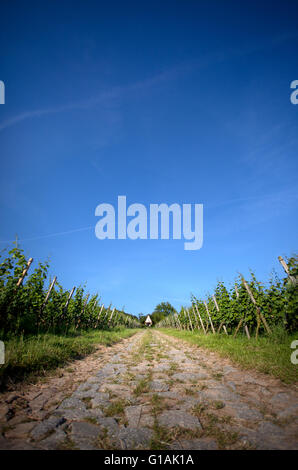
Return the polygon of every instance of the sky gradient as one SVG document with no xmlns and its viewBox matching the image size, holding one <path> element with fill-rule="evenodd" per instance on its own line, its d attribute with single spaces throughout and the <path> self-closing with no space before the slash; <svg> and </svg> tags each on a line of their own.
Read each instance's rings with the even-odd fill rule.
<svg viewBox="0 0 298 470">
<path fill-rule="evenodd" d="M 239 270 L 247 276 L 251 267 L 260 280 L 267 280 L 273 267 L 282 274 L 277 255 L 290 255 L 297 250 L 298 107 L 290 102 L 290 83 L 298 78 L 298 1 L 199 1 L 129 2 L 55 1 L 6 1 L 1 3 L 0 58 L 0 78 L 6 86 L 5 104 L 0 106 L 0 204 L 1 210 L 0 249 L 17 234 L 26 253 L 37 261 L 50 257 L 52 274 L 68 289 L 86 282 L 88 291 L 100 293 L 103 301 L 134 314 L 150 314 L 158 302 L 169 301 L 177 308 L 189 302 L 191 292 L 202 298 L 213 289 L 218 279 L 231 283 Z M 204 205 L 204 244 L 199 251 L 184 251 L 183 240 L 99 240 L 95 237 L 95 207 L 101 203 L 117 204 L 117 195 L 126 195 L 128 204 L 187 203 Z"/>
</svg>

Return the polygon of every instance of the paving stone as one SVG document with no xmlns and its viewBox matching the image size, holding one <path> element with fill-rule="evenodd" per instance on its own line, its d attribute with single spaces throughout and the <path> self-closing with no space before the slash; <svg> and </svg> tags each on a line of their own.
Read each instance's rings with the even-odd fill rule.
<svg viewBox="0 0 298 470">
<path fill-rule="evenodd" d="M 112 375 L 115 375 L 114 367 L 111 365 L 107 365 L 96 374 L 97 377 L 102 378 L 106 378 Z"/>
<path fill-rule="evenodd" d="M 139 427 L 147 427 L 152 428 L 154 425 L 154 418 L 152 415 L 148 414 L 141 414 L 141 416 L 139 422 Z"/>
<path fill-rule="evenodd" d="M 96 419 L 103 416 L 103 411 L 99 408 L 95 408 L 93 409 L 78 410 L 72 409 L 59 409 L 54 411 L 53 415 L 62 417 L 68 421 L 83 421 L 89 418 L 93 418 Z"/>
<path fill-rule="evenodd" d="M 191 440 L 185 440 L 177 441 L 171 444 L 170 449 L 173 450 L 217 450 L 218 448 L 216 441 L 211 439 L 195 439 Z"/>
<path fill-rule="evenodd" d="M 3 421 L 6 423 L 7 420 L 9 426 L 14 426 L 21 423 L 25 419 L 27 419 L 27 415 L 23 413 L 16 415 L 14 409 L 12 413 L 9 412 L 5 417 Z"/>
<path fill-rule="evenodd" d="M 138 427 L 141 415 L 142 409 L 142 405 L 137 405 L 135 406 L 130 406 L 125 408 L 124 413 L 125 411 L 125 416 L 128 422 L 128 426 L 134 428 Z"/>
<path fill-rule="evenodd" d="M 149 386 L 151 391 L 162 392 L 167 391 L 169 390 L 169 386 L 164 382 L 158 381 L 159 380 L 154 380 L 150 382 L 150 386 Z"/>
<path fill-rule="evenodd" d="M 9 406 L 7 404 L 3 403 L 1 404 L 0 405 L 0 418 L 1 422 L 6 421 L 6 416 L 9 409 Z"/>
<path fill-rule="evenodd" d="M 257 379 L 251 376 L 246 376 L 244 379 L 244 383 L 247 384 L 257 385 L 262 386 L 266 386 L 266 382 L 261 380 L 262 379 Z"/>
<path fill-rule="evenodd" d="M 45 439 L 40 442 L 40 445 L 42 449 L 49 450 L 54 450 L 58 448 L 65 441 L 67 437 L 67 435 L 63 430 L 59 429 L 58 428 L 55 432 Z"/>
<path fill-rule="evenodd" d="M 87 439 L 83 437 L 75 437 L 71 439 L 71 441 L 73 445 L 75 450 L 85 450 L 92 451 L 96 450 L 96 451 L 100 449 L 99 444 L 96 443 L 96 440 L 92 441 L 90 441 Z"/>
<path fill-rule="evenodd" d="M 233 381 L 229 381 L 225 383 L 227 384 L 226 385 L 235 392 L 236 392 L 237 388 L 236 389 L 236 385 Z"/>
<path fill-rule="evenodd" d="M 234 430 L 239 433 L 239 441 L 244 448 L 247 449 L 255 449 L 257 448 L 258 434 L 255 430 L 251 429 L 240 430 L 239 426 L 238 428 Z"/>
<path fill-rule="evenodd" d="M 113 375 L 113 372 L 101 371 L 99 371 L 96 375 L 97 378 L 100 383 L 103 383 L 105 380 L 106 379 L 112 375 Z"/>
<path fill-rule="evenodd" d="M 224 375 L 227 375 L 231 373 L 237 372 L 237 369 L 234 368 L 230 366 L 224 366 L 222 370 Z"/>
<path fill-rule="evenodd" d="M 183 396 L 177 392 L 173 391 L 167 391 L 165 392 L 158 392 L 158 396 L 165 398 L 169 398 L 175 400 L 180 400 L 185 398 Z"/>
<path fill-rule="evenodd" d="M 25 423 L 21 423 L 17 425 L 12 429 L 5 433 L 5 437 L 9 438 L 10 439 L 14 439 L 25 438 L 36 425 L 36 422 L 33 421 Z"/>
<path fill-rule="evenodd" d="M 98 392 L 97 391 L 95 388 L 91 388 L 91 389 L 84 391 L 80 391 L 78 390 L 73 393 L 72 397 L 75 398 L 81 399 L 86 398 L 94 398 Z"/>
<path fill-rule="evenodd" d="M 290 450 L 297 450 L 298 446 L 297 442 L 295 443 L 289 443 L 287 438 L 284 434 L 284 429 L 272 423 L 268 422 L 263 422 L 259 425 L 256 437 L 257 445 L 256 443 L 257 449 L 264 450 L 281 450 L 286 448 Z"/>
<path fill-rule="evenodd" d="M 208 377 L 207 374 L 203 373 L 174 373 L 171 378 L 174 380 L 179 380 L 183 382 L 191 383 L 192 381 L 196 381 L 205 379 Z"/>
<path fill-rule="evenodd" d="M 258 410 L 251 408 L 246 404 L 242 402 L 240 403 L 230 403 L 228 404 L 229 408 L 233 410 L 236 417 L 243 420 L 254 421 L 263 419 L 262 415 Z"/>
<path fill-rule="evenodd" d="M 110 353 L 103 358 L 110 361 L 92 376 L 78 386 L 69 399 L 64 399 L 58 408 L 52 411 L 57 401 L 65 396 L 66 390 L 61 387 L 61 381 L 48 389 L 43 386 L 41 393 L 32 391 L 20 396 L 14 393 L 8 399 L 11 403 L 0 404 L 0 417 L 2 425 L 12 424 L 14 428 L 6 431 L 4 436 L 0 436 L 0 449 L 60 449 L 64 441 L 75 448 L 85 450 L 98 450 L 102 439 L 108 438 L 111 445 L 118 449 L 150 448 L 150 441 L 153 435 L 154 418 L 150 403 L 150 396 L 146 393 L 137 397 L 133 395 L 133 385 L 152 371 L 151 396 L 154 392 L 164 399 L 168 407 L 158 418 L 159 424 L 170 429 L 178 427 L 195 431 L 202 431 L 200 420 L 191 414 L 191 408 L 198 403 L 208 403 L 215 400 L 222 401 L 226 408 L 216 411 L 217 416 L 230 415 L 234 418 L 231 423 L 217 423 L 222 431 L 239 432 L 239 439 L 227 448 L 278 449 L 296 449 L 298 445 L 294 435 L 295 427 L 295 419 L 298 409 L 294 386 L 282 386 L 273 378 L 256 378 L 236 368 L 227 365 L 220 367 L 221 362 L 216 354 L 202 349 L 189 348 L 177 340 L 178 348 L 173 347 L 167 340 L 161 339 L 162 347 L 166 348 L 169 357 L 158 361 L 157 355 L 152 362 L 143 361 L 132 367 L 128 367 L 130 359 L 129 351 L 136 350 L 139 341 L 130 341 L 125 348 L 125 353 L 118 353 L 119 349 L 109 348 Z M 209 450 L 218 449 L 214 439 L 203 437 L 176 440 L 168 448 L 175 450 Z M 117 395 L 117 399 L 126 400 L 125 413 L 128 426 L 119 423 L 112 417 L 105 416 L 103 410 L 111 403 L 106 389 Z M 271 405 L 271 410 L 279 419 L 287 419 L 287 426 L 278 426 L 270 421 L 274 418 L 270 414 L 264 415 L 257 408 L 265 403 Z M 204 384 L 207 388 L 189 396 L 185 396 L 185 387 L 194 381 L 204 380 Z M 166 375 L 173 359 L 180 367 L 171 378 Z M 136 379 L 127 383 L 126 370 L 136 374 Z M 171 388 L 164 381 L 170 378 L 175 380 Z M 38 422 L 22 422 L 29 418 L 38 418 Z M 245 395 L 237 394 L 237 387 L 241 393 L 246 383 Z M 164 338 L 160 333 L 154 332 L 154 338 Z M 216 380 L 215 372 L 223 375 L 220 380 Z M 153 353 L 158 352 L 153 339 Z M 84 398 L 90 398 L 90 409 Z M 36 440 L 29 443 L 28 436 Z M 192 361 L 187 357 L 191 353 Z M 206 363 L 207 371 L 202 367 Z M 159 346 L 159 340 L 155 343 Z"/>
<path fill-rule="evenodd" d="M 99 418 L 104 416 L 104 412 L 99 408 L 98 407 L 90 409 L 87 410 L 89 415 L 91 416 L 89 417 Z"/>
<path fill-rule="evenodd" d="M 290 396 L 289 394 L 284 392 L 280 392 L 280 393 L 275 394 L 270 401 L 271 404 L 274 405 L 288 405 L 289 402 L 291 397 Z"/>
<path fill-rule="evenodd" d="M 34 427 L 31 432 L 31 437 L 36 440 L 39 440 L 46 436 L 49 432 L 53 431 L 64 423 L 65 423 L 65 418 L 62 417 L 52 416 L 49 418 L 41 422 Z"/>
<path fill-rule="evenodd" d="M 98 392 L 96 395 L 90 402 L 93 408 L 103 406 L 107 406 L 105 405 L 109 404 L 109 395 L 108 393 Z"/>
<path fill-rule="evenodd" d="M 15 401 L 19 399 L 20 398 L 22 398 L 21 395 L 19 395 L 14 392 L 9 395 L 8 396 L 5 401 L 6 401 L 6 403 L 10 404 Z"/>
<path fill-rule="evenodd" d="M 281 419 L 286 419 L 292 417 L 297 417 L 298 415 L 298 404 L 294 404 L 292 405 L 291 405 L 285 409 L 277 413 L 277 417 Z"/>
<path fill-rule="evenodd" d="M 131 391 L 129 386 L 121 385 L 123 384 L 105 382 L 100 388 L 100 393 L 112 393 L 122 397 L 123 398 L 127 398 L 131 395 Z"/>
<path fill-rule="evenodd" d="M 172 405 L 173 409 L 186 411 L 188 412 L 192 410 L 194 406 L 201 403 L 201 401 L 195 396 L 186 396 L 188 397 L 184 397 L 184 400 L 181 396 L 179 400 L 178 400 Z"/>
<path fill-rule="evenodd" d="M 146 374 L 136 374 L 135 376 L 135 380 L 132 380 L 129 382 L 130 386 L 134 385 L 136 384 L 136 380 L 137 381 L 143 380 L 146 376 Z"/>
<path fill-rule="evenodd" d="M 70 425 L 70 427 L 71 437 L 78 436 L 80 436 L 86 438 L 95 439 L 101 434 L 101 430 L 99 426 L 97 425 L 86 422 L 75 422 Z"/>
<path fill-rule="evenodd" d="M 158 421 L 161 426 L 172 428 L 177 426 L 182 428 L 194 430 L 201 430 L 202 428 L 201 424 L 198 418 L 183 411 L 175 410 L 168 410 L 163 413 L 158 417 Z"/>
<path fill-rule="evenodd" d="M 112 437 L 113 436 L 117 436 L 117 435 L 119 431 L 119 427 L 116 420 L 114 418 L 110 417 L 99 417 L 98 416 L 97 421 L 102 430 L 106 430 L 108 435 L 108 436 Z"/>
<path fill-rule="evenodd" d="M 101 382 L 100 378 L 98 377 L 89 377 L 86 382 L 89 384 L 90 382 L 90 384 L 94 384 L 95 386 L 95 384 L 99 385 Z"/>
<path fill-rule="evenodd" d="M 80 384 L 76 390 L 76 392 L 83 392 L 88 391 L 94 389 L 96 389 L 97 385 L 96 383 L 85 382 L 85 383 Z"/>
<path fill-rule="evenodd" d="M 77 420 L 81 420 L 84 419 L 89 416 L 92 416 L 91 410 L 84 408 L 86 409 L 65 409 L 59 408 L 53 412 L 53 416 L 59 416 L 69 421 Z"/>
<path fill-rule="evenodd" d="M 43 396 L 40 396 L 30 402 L 30 407 L 31 409 L 34 413 L 40 411 L 38 410 L 42 410 L 48 401 L 48 397 L 46 397 L 42 395 Z"/>
<path fill-rule="evenodd" d="M 86 410 L 86 405 L 79 399 L 75 397 L 71 397 L 64 400 L 63 401 L 59 407 L 59 409 L 69 409 L 82 410 Z"/>
<path fill-rule="evenodd" d="M 154 371 L 158 371 L 162 372 L 167 370 L 169 369 L 169 365 L 166 363 L 164 364 L 158 364 L 154 366 Z"/>
<path fill-rule="evenodd" d="M 121 360 L 121 356 L 120 354 L 116 354 L 113 358 L 111 362 L 111 364 L 115 364 L 114 363 L 119 361 Z"/>
<path fill-rule="evenodd" d="M 147 428 L 130 428 L 128 427 L 123 429 L 119 433 L 118 437 L 122 449 L 129 449 L 127 450 L 142 448 L 149 448 L 150 441 L 153 436 L 153 431 Z"/>
<path fill-rule="evenodd" d="M 22 439 L 12 439 L 14 440 L 7 439 L 0 437 L 0 450 L 38 450 L 38 448 L 34 443 L 30 443 Z"/>
<path fill-rule="evenodd" d="M 241 397 L 237 394 L 233 392 L 227 387 L 226 386 L 217 384 L 217 385 L 207 390 L 204 390 L 204 395 L 210 399 L 215 400 L 220 400 L 225 401 L 232 402 L 236 403 L 240 401 Z M 211 386 L 213 385 L 209 384 L 207 384 Z"/>
</svg>

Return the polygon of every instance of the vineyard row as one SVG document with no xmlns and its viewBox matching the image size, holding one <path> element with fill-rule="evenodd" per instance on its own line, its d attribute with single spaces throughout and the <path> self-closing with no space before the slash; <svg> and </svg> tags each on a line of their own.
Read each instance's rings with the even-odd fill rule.
<svg viewBox="0 0 298 470">
<path fill-rule="evenodd" d="M 294 256 L 285 261 L 282 257 L 278 257 L 286 274 L 285 278 L 279 279 L 276 274 L 270 279 L 267 287 L 258 281 L 252 271 L 251 278 L 248 283 L 241 274 L 229 291 L 223 282 L 218 282 L 213 294 L 208 296 L 206 300 L 201 300 L 192 294 L 191 301 L 191 306 L 181 308 L 180 313 L 176 312 L 165 317 L 157 326 L 191 330 L 200 330 L 204 335 L 209 332 L 213 334 L 220 333 L 236 336 L 239 332 L 243 332 L 249 339 L 253 333 L 258 337 L 259 331 L 271 335 L 273 326 L 280 325 L 288 331 L 296 331 L 298 326 L 298 257 Z"/>
<path fill-rule="evenodd" d="M 2 254 L 0 266 L 0 331 L 4 334 L 33 334 L 46 331 L 65 332 L 71 329 L 106 329 L 121 326 L 132 328 L 139 327 L 138 318 L 110 306 L 106 307 L 100 304 L 100 298 L 98 294 L 91 295 L 85 292 L 85 287 L 73 287 L 71 291 L 64 290 L 57 280 L 56 276 L 51 280 L 48 289 L 46 285 L 48 275 L 49 263 L 40 263 L 29 276 L 28 271 L 33 261 L 31 257 L 28 262 L 24 255 L 23 250 L 16 246 L 7 253 L 6 257 L 3 256 L 6 250 Z"/>
</svg>

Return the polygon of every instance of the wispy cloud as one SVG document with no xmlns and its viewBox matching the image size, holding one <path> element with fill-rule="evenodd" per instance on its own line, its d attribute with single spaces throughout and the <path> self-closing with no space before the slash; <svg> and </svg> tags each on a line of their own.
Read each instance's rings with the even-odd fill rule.
<svg viewBox="0 0 298 470">
<path fill-rule="evenodd" d="M 116 94 L 116 89 L 109 92 L 104 92 L 97 96 L 91 99 L 76 102 L 59 106 L 40 109 L 28 111 L 21 113 L 1 122 L 0 125 L 0 131 L 19 123 L 25 120 L 46 115 L 59 113 L 77 109 L 86 109 L 99 103 L 111 98 Z"/>
<path fill-rule="evenodd" d="M 254 227 L 258 227 L 263 224 L 267 224 L 272 220 L 279 220 L 286 212 L 290 212 L 296 209 L 298 200 L 298 193 L 296 187 L 281 190 L 271 194 L 254 196 L 223 201 L 212 205 L 212 209 L 227 206 L 221 210 L 217 210 L 212 213 L 206 207 L 205 216 L 211 216 L 207 224 L 209 228 L 205 230 L 205 237 L 225 238 L 238 232 L 249 230 Z"/>
<path fill-rule="evenodd" d="M 210 210 L 226 206 L 231 208 L 236 205 L 241 208 L 241 213 L 245 221 L 245 227 L 256 224 L 275 217 L 279 217 L 282 212 L 287 208 L 289 209 L 297 204 L 298 198 L 298 193 L 296 187 L 292 187 L 275 193 L 259 196 L 259 195 L 240 198 L 229 199 L 214 203 L 206 204 L 205 214 L 210 213 Z M 94 229 L 96 225 L 93 225 L 74 229 L 26 238 L 20 239 L 19 242 L 36 241 L 49 238 L 63 236 Z M 0 244 L 6 244 L 14 242 L 16 240 L 0 240 Z M 233 227 L 228 224 L 228 230 L 234 231 L 236 227 Z M 216 212 L 216 216 L 218 219 L 218 212 Z M 182 299 L 175 299 L 176 301 L 180 301 Z M 225 217 L 225 213 L 221 214 Z"/>
<path fill-rule="evenodd" d="M 79 228 L 66 231 L 52 233 L 50 234 L 32 237 L 28 238 L 18 239 L 18 242 L 36 241 L 48 238 L 66 235 L 89 230 L 94 229 L 94 226 L 89 226 L 87 227 Z M 14 242 L 16 240 L 0 240 L 1 245 L 2 244 L 6 244 Z"/>
<path fill-rule="evenodd" d="M 28 119 L 79 109 L 87 109 L 124 95 L 130 92 L 135 92 L 152 87 L 177 77 L 182 73 L 188 73 L 195 69 L 203 69 L 216 64 L 261 51 L 269 48 L 273 48 L 298 37 L 297 30 L 274 37 L 266 38 L 258 44 L 252 46 L 232 48 L 226 50 L 213 53 L 203 58 L 192 61 L 185 62 L 169 68 L 147 79 L 141 80 L 125 86 L 112 87 L 111 89 L 102 92 L 88 99 L 75 101 L 76 102 L 51 107 L 25 111 L 0 122 L 0 131 L 15 125 Z"/>
<path fill-rule="evenodd" d="M 132 92 L 145 89 L 161 83 L 172 78 L 188 68 L 184 64 L 167 70 L 147 79 L 125 86 L 112 87 L 111 89 L 102 92 L 88 99 L 76 101 L 72 103 L 34 110 L 31 110 L 23 112 L 5 120 L 0 123 L 0 131 L 15 125 L 25 120 L 46 115 L 55 114 L 75 110 L 82 110 L 91 108 L 100 104 L 105 104 L 112 100 L 120 97 Z"/>
</svg>

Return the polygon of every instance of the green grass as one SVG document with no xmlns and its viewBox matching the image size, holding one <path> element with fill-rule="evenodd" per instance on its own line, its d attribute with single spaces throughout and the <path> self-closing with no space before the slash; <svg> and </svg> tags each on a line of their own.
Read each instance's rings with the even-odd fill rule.
<svg viewBox="0 0 298 470">
<path fill-rule="evenodd" d="M 105 410 L 105 414 L 107 417 L 111 417 L 116 415 L 120 415 L 123 414 L 125 406 L 126 406 L 126 402 L 123 402 L 123 400 L 117 400 L 109 405 Z"/>
<path fill-rule="evenodd" d="M 133 391 L 133 394 L 137 397 L 145 393 L 149 392 L 149 388 L 150 378 L 149 376 L 145 378 L 140 380 L 137 384 Z"/>
<path fill-rule="evenodd" d="M 196 345 L 202 347 L 215 351 L 221 356 L 231 359 L 235 364 L 240 366 L 245 369 L 253 369 L 263 373 L 272 375 L 280 379 L 285 383 L 295 383 L 298 379 L 298 366 L 291 363 L 290 358 L 293 351 L 290 346 L 292 341 L 298 338 L 298 334 L 286 335 L 288 334 L 280 334 L 279 330 L 273 331 L 272 336 L 261 336 L 257 340 L 253 338 L 249 340 L 247 337 L 240 335 L 235 338 L 221 334 L 209 334 L 205 335 L 196 330 L 195 332 L 170 329 L 161 329 L 160 331 L 166 334 L 186 341 Z"/>
<path fill-rule="evenodd" d="M 134 334 L 140 330 L 117 328 L 109 331 L 99 330 L 95 330 L 76 332 L 71 332 L 66 335 L 46 334 L 41 334 L 37 336 L 23 337 L 16 338 L 5 341 L 5 364 L 0 366 L 0 388 L 3 389 L 9 383 L 27 379 L 32 380 L 37 377 L 43 375 L 48 371 L 64 365 L 70 361 L 81 358 L 95 351 L 97 344 L 109 346 L 117 342 Z"/>
</svg>

